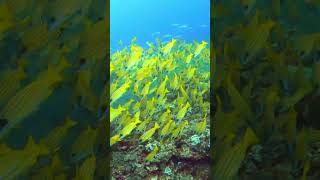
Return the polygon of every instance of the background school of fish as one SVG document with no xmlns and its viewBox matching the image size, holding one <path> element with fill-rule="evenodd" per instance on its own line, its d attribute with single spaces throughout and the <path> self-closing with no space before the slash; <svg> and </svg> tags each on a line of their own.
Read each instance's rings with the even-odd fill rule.
<svg viewBox="0 0 320 180">
<path fill-rule="evenodd" d="M 101 97 L 107 85 L 106 81 L 108 76 L 106 66 L 109 21 L 106 1 L 96 0 L 65 1 L 61 0 L 48 1 L 22 0 L 5 0 L 0 2 L 0 113 L 1 122 L 0 133 L 0 179 L 94 179 L 98 178 L 107 179 L 108 171 L 106 145 L 107 132 L 103 130 L 104 122 L 103 115 L 107 102 L 103 102 Z"/>
<path fill-rule="evenodd" d="M 236 0 L 226 1 L 212 0 L 211 22 L 213 42 L 213 46 L 216 57 L 216 71 L 213 88 L 216 96 L 210 101 L 215 105 L 216 112 L 211 113 L 214 125 L 211 130 L 214 138 L 211 152 L 213 160 L 212 171 L 213 179 L 221 180 L 242 179 L 319 179 L 319 153 L 320 129 L 318 118 L 319 112 L 320 58 L 319 54 L 320 46 L 320 27 L 316 20 L 320 17 L 320 6 L 319 1 L 307 0 L 274 0 L 268 1 L 246 0 Z"/>
</svg>

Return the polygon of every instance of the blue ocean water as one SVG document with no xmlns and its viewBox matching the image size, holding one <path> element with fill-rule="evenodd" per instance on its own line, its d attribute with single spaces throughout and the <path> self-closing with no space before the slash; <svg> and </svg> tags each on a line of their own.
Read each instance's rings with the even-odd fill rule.
<svg viewBox="0 0 320 180">
<path fill-rule="evenodd" d="M 134 37 L 137 37 L 137 43 L 141 46 L 147 46 L 146 41 L 153 42 L 159 37 L 161 41 L 168 41 L 172 38 L 181 39 L 188 41 L 196 40 L 199 41 L 203 40 L 208 41 L 210 40 L 210 0 L 187 0 L 189 1 L 181 0 L 111 0 L 110 5 L 110 44 L 112 52 L 118 49 L 121 49 L 129 44 Z M 122 45 L 118 43 L 121 39 Z"/>
</svg>

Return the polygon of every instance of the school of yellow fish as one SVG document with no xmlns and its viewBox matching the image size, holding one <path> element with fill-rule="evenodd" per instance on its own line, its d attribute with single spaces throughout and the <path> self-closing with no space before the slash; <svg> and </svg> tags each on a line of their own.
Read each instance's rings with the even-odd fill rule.
<svg viewBox="0 0 320 180">
<path fill-rule="evenodd" d="M 107 156 L 106 152 L 102 153 L 97 148 L 100 144 L 105 144 L 106 132 L 102 133 L 101 128 L 104 124 L 99 111 L 106 103 L 101 97 L 105 91 L 103 87 L 104 80 L 98 78 L 108 76 L 105 64 L 107 55 L 107 25 L 109 20 L 103 12 L 109 7 L 95 5 L 94 1 L 89 0 L 73 1 L 46 1 L 36 2 L 31 0 L 0 1 L 0 40 L 1 44 L 0 89 L 0 179 L 31 179 L 38 180 L 50 179 L 54 180 L 73 179 L 90 180 L 99 177 L 107 178 L 107 164 L 99 160 Z M 60 104 L 70 104 L 69 109 L 66 116 L 47 112 L 40 122 L 32 118 L 39 117 L 39 112 L 46 108 L 42 105 L 57 96 L 57 89 L 68 89 L 73 92 Z M 80 107 L 85 109 L 91 116 L 85 123 L 78 118 L 74 117 Z M 35 131 L 42 129 L 41 125 L 51 125 L 46 134 L 38 135 Z M 14 51 L 3 51 L 2 43 L 8 45 Z M 26 131 L 26 136 L 22 137 L 17 131 Z M 56 117 L 62 117 L 60 123 L 54 123 Z M 24 129 L 35 126 L 36 130 L 29 131 Z M 30 123 L 25 123 L 30 116 L 34 121 Z M 96 86 L 101 86 L 100 90 L 94 90 Z M 53 109 L 62 109 L 58 106 L 49 108 Z M 75 138 L 66 141 L 70 135 Z M 73 131 L 75 127 L 80 129 L 77 131 Z"/>
<path fill-rule="evenodd" d="M 164 43 L 158 39 L 156 44 L 148 42 L 148 47 L 144 48 L 136 44 L 136 38 L 134 38 L 129 47 L 115 52 L 111 55 L 110 70 L 111 83 L 110 94 L 111 101 L 110 110 L 111 136 L 109 145 L 114 146 L 118 142 L 126 140 L 139 139 L 140 143 L 157 141 L 163 143 L 167 140 L 171 140 L 179 137 L 187 127 L 191 127 L 194 133 L 202 134 L 209 127 L 208 122 L 210 105 L 209 101 L 210 81 L 210 51 L 206 41 L 187 43 L 181 40 L 172 39 L 171 41 Z M 158 146 L 146 157 L 146 161 L 152 159 L 160 149 Z"/>
<path fill-rule="evenodd" d="M 215 78 L 212 85 L 215 93 L 211 103 L 216 107 L 212 115 L 214 125 L 212 129 L 214 140 L 211 151 L 212 163 L 212 179 L 221 180 L 248 179 L 319 179 L 318 166 L 319 153 L 313 153 L 319 149 L 320 134 L 319 115 L 319 99 L 320 65 L 319 61 L 320 39 L 320 25 L 313 19 L 319 19 L 320 15 L 319 6 L 320 1 L 308 0 L 272 0 L 268 1 L 246 0 L 231 0 L 229 1 L 215 1 L 211 13 L 211 24 L 215 27 L 212 32 L 214 51 L 218 58 Z"/>
</svg>

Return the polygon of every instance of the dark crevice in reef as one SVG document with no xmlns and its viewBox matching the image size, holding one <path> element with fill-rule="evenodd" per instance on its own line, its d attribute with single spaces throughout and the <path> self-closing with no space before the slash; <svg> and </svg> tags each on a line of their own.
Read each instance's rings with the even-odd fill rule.
<svg viewBox="0 0 320 180">
<path fill-rule="evenodd" d="M 211 157 L 207 156 L 202 157 L 199 159 L 192 157 L 184 157 L 173 155 L 170 159 L 173 163 L 177 164 L 179 162 L 194 166 L 197 165 L 209 165 L 210 163 L 210 158 Z"/>
</svg>

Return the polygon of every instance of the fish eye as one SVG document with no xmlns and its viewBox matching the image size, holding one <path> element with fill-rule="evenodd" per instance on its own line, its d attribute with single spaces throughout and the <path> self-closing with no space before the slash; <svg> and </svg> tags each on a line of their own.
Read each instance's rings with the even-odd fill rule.
<svg viewBox="0 0 320 180">
<path fill-rule="evenodd" d="M 244 10 L 248 10 L 249 6 L 247 5 L 245 5 L 244 8 Z"/>
<path fill-rule="evenodd" d="M 305 55 L 305 51 L 301 51 L 299 54 L 300 56 L 304 56 Z"/>
</svg>

